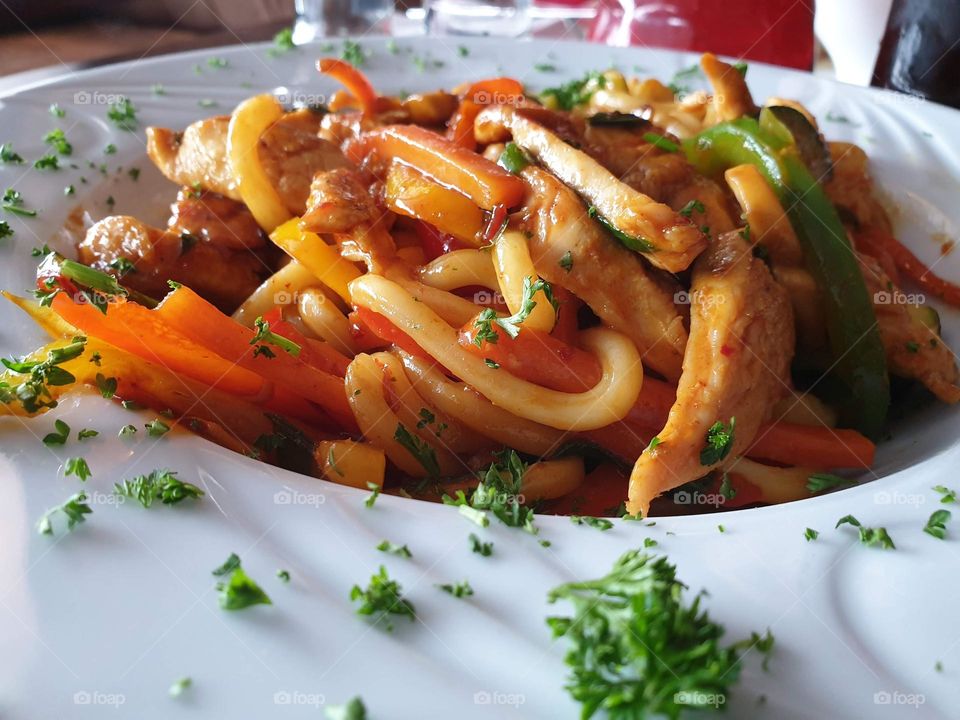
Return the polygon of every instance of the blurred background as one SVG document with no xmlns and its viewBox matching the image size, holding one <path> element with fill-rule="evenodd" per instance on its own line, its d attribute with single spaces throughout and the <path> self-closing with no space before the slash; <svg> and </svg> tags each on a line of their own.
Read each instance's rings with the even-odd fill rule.
<svg viewBox="0 0 960 720">
<path fill-rule="evenodd" d="M 282 28 L 293 28 L 293 41 L 299 44 L 324 36 L 378 34 L 405 36 L 427 33 L 460 35 L 541 36 L 587 40 L 621 46 L 636 45 L 703 51 L 830 74 L 847 83 L 888 87 L 960 106 L 960 84 L 953 79 L 960 66 L 960 0 L 819 0 L 645 0 L 100 0 L 0 0 L 0 93 L 52 73 L 105 62 L 220 45 L 270 40 Z"/>
</svg>

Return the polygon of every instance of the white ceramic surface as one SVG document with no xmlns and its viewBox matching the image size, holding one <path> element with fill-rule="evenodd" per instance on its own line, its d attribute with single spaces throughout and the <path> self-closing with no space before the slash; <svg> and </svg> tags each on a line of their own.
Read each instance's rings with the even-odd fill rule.
<svg viewBox="0 0 960 720">
<path fill-rule="evenodd" d="M 936 406 L 894 429 L 893 439 L 881 448 L 872 482 L 840 493 L 779 507 L 659 520 L 655 527 L 620 521 L 609 533 L 572 525 L 566 518 L 539 519 L 548 549 L 526 534 L 495 525 L 482 532 L 450 508 L 385 496 L 369 511 L 363 493 L 274 469 L 185 435 L 119 440 L 116 431 L 129 421 L 142 425 L 151 415 L 131 414 L 87 393 L 30 422 L 0 419 L 0 718 L 318 717 L 323 705 L 362 694 L 373 718 L 575 718 L 578 708 L 564 692 L 563 644 L 552 643 L 544 621 L 547 591 L 561 582 L 603 574 L 619 554 L 653 536 L 692 589 L 708 588 L 710 614 L 725 625 L 732 640 L 771 627 L 778 641 L 768 674 L 752 656 L 727 710 L 734 718 L 956 718 L 960 704 L 960 590 L 956 527 L 940 542 L 921 531 L 938 502 L 932 484 L 956 485 L 958 414 Z M 15 186 L 41 214 L 36 220 L 9 219 L 17 234 L 0 248 L 0 287 L 24 292 L 33 274 L 29 248 L 49 241 L 76 202 L 101 217 L 112 194 L 118 211 L 160 221 L 176 189 L 151 169 L 143 151 L 143 125 L 182 126 L 204 114 L 226 111 L 255 90 L 325 95 L 335 87 L 312 70 L 318 46 L 272 58 L 258 46 L 206 51 L 100 68 L 0 98 L 0 139 L 31 160 L 44 153 L 42 135 L 57 126 L 67 131 L 79 168 L 53 174 L 0 165 L 0 187 Z M 857 139 L 870 151 L 878 181 L 898 208 L 899 233 L 944 275 L 960 279 L 960 258 L 939 259 L 935 232 L 957 236 L 960 114 L 932 105 L 754 64 L 748 73 L 755 95 L 799 98 L 821 118 L 843 116 L 850 121 L 822 123 L 828 137 Z M 537 88 L 608 65 L 667 78 L 695 58 L 677 54 L 576 44 L 430 39 L 403 42 L 396 55 L 380 39 L 365 39 L 371 76 L 384 91 L 427 89 L 500 73 L 512 73 Z M 356 617 L 347 596 L 353 583 L 365 583 L 382 562 L 417 606 L 419 621 L 400 620 L 392 636 Z M 208 491 L 203 502 L 149 509 L 111 504 L 113 482 L 158 467 L 170 467 Z M 94 514 L 72 533 L 42 538 L 33 528 L 40 514 L 79 489 L 62 471 L 63 460 L 80 453 L 90 461 Z M 218 609 L 211 572 L 232 550 L 273 598 L 275 605 L 229 614 Z M 43 339 L 27 319 L 6 305 L 0 308 L 0 350 L 4 355 L 28 351 Z M 862 548 L 849 528 L 833 530 L 836 520 L 847 513 L 889 530 L 897 551 Z M 51 450 L 40 443 L 57 418 L 102 431 L 99 438 Z M 141 130 L 120 133 L 105 118 L 110 93 L 128 95 L 139 110 Z M 477 592 L 471 599 L 454 600 L 433 585 L 467 578 Z M 466 539 L 472 531 L 496 542 L 492 559 L 471 554 Z M 415 558 L 406 561 L 374 550 L 381 538 L 409 545 Z M 946 339 L 960 344 L 958 314 L 943 311 Z M 187 674 L 194 685 L 176 701 L 167 696 L 168 685 Z M 442 61 L 419 73 L 413 57 Z M 54 101 L 68 111 L 61 121 L 47 113 Z M 142 168 L 137 184 L 116 166 Z M 230 61 L 226 70 L 206 65 L 213 55 Z M 822 532 L 816 543 L 803 540 L 806 526 Z M 278 567 L 291 571 L 289 586 L 274 578 Z M 109 164 L 106 176 L 88 167 L 86 161 Z M 557 72 L 534 71 L 537 61 L 556 65 Z M 73 183 L 78 195 L 64 199 L 63 186 Z M 112 141 L 118 154 L 102 154 Z"/>
</svg>

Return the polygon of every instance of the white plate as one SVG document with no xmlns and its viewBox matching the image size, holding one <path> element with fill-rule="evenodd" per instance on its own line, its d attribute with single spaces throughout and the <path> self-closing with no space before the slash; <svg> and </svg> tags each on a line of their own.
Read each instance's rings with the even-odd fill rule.
<svg viewBox="0 0 960 720">
<path fill-rule="evenodd" d="M 7 418 L 0 421 L 0 714 L 3 718 L 100 717 L 316 717 L 320 706 L 362 694 L 374 718 L 573 718 L 579 710 L 564 692 L 563 645 L 550 642 L 546 591 L 564 581 L 601 575 L 622 552 L 653 536 L 692 589 L 709 588 L 708 608 L 734 640 L 771 627 L 778 644 L 767 674 L 752 656 L 728 708 L 733 716 L 778 718 L 955 717 L 960 701 L 957 525 L 942 542 L 920 531 L 938 502 L 931 485 L 956 481 L 958 414 L 933 406 L 902 428 L 879 451 L 875 481 L 848 491 L 779 507 L 659 520 L 655 527 L 621 521 L 609 533 L 572 525 L 564 518 L 539 519 L 549 550 L 524 533 L 497 526 L 478 532 L 496 543 L 489 560 L 469 552 L 467 535 L 479 530 L 449 508 L 386 496 L 366 510 L 363 493 L 271 468 L 191 437 L 116 439 L 121 425 L 149 421 L 87 394 L 65 401 L 57 412 L 25 423 Z M 35 262 L 28 250 L 53 237 L 75 202 L 101 217 L 111 194 L 119 211 L 161 221 L 175 190 L 152 169 L 143 152 L 143 125 L 181 126 L 207 113 L 228 112 L 242 97 L 265 90 L 316 96 L 335 88 L 312 69 L 320 47 L 305 48 L 274 59 L 260 46 L 205 51 L 98 68 L 0 99 L 0 137 L 31 161 L 45 152 L 41 137 L 56 126 L 66 131 L 80 169 L 46 174 L 23 167 L 0 167 L 0 187 L 15 186 L 41 214 L 35 221 L 10 218 L 17 235 L 0 250 L 0 287 L 22 292 L 29 288 Z M 805 74 L 752 65 L 748 76 L 756 98 L 778 95 L 802 100 L 821 118 L 845 115 L 850 123 L 823 122 L 828 137 L 857 139 L 870 151 L 878 181 L 899 207 L 899 233 L 928 262 L 938 259 L 937 231 L 957 238 L 960 116 L 951 110 L 885 93 L 834 84 Z M 427 39 L 401 42 L 401 52 L 391 55 L 383 40 L 368 39 L 368 73 L 383 91 L 428 89 L 507 72 L 538 88 L 609 65 L 668 78 L 696 58 L 679 54 L 578 44 Z M 365 583 L 382 562 L 418 608 L 419 621 L 387 634 L 356 616 L 347 596 L 353 583 Z M 158 467 L 171 467 L 209 492 L 201 503 L 147 509 L 109 504 L 113 482 Z M 80 529 L 51 539 L 34 532 L 36 518 L 79 488 L 61 473 L 64 459 L 80 453 L 91 463 L 94 513 Z M 235 551 L 276 603 L 233 614 L 218 609 L 211 570 Z M 0 330 L 3 355 L 26 352 L 43 339 L 26 318 L 4 305 Z M 861 547 L 850 530 L 832 527 L 847 512 L 890 531 L 896 552 Z M 56 417 L 103 433 L 95 439 L 50 450 L 40 443 Z M 105 119 L 110 94 L 128 95 L 139 110 L 140 132 L 119 132 Z M 433 585 L 467 578 L 477 594 L 457 601 Z M 406 561 L 374 550 L 381 538 L 409 545 L 415 558 Z M 179 701 L 167 697 L 167 686 L 185 674 L 195 682 Z M 943 311 L 947 341 L 960 344 L 958 313 Z M 960 279 L 960 260 L 954 254 L 936 263 L 941 274 Z M 47 113 L 54 101 L 68 112 L 61 121 Z M 292 573 L 288 587 L 273 577 L 279 567 Z M 117 166 L 142 168 L 135 184 Z M 817 543 L 803 540 L 806 526 L 822 532 Z M 226 70 L 207 66 L 214 55 L 230 61 Z M 88 160 L 109 165 L 106 176 L 86 166 Z M 557 65 L 557 72 L 534 71 L 537 61 Z M 412 58 L 427 58 L 428 70 L 419 73 Z M 77 197 L 64 199 L 62 187 L 75 184 Z M 207 99 L 220 103 L 218 111 L 197 106 Z M 103 155 L 107 143 L 117 144 L 117 155 Z"/>
</svg>

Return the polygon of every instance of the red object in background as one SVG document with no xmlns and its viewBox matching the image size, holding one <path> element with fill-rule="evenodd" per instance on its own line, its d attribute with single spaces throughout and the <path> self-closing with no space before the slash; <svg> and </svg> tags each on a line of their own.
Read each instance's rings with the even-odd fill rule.
<svg viewBox="0 0 960 720">
<path fill-rule="evenodd" d="M 671 2 L 647 0 L 599 0 L 597 16 L 588 30 L 588 40 L 619 46 L 631 45 L 705 52 L 808 70 L 813 67 L 814 47 L 814 0 L 675 0 Z"/>
</svg>

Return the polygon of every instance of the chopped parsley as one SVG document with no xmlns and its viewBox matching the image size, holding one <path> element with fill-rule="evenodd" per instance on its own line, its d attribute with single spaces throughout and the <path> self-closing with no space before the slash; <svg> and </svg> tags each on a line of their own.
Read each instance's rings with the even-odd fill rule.
<svg viewBox="0 0 960 720">
<path fill-rule="evenodd" d="M 4 211 L 24 217 L 36 217 L 37 211 L 24 208 L 24 202 L 20 193 L 12 188 L 7 188 L 2 198 L 2 205 L 0 205 Z"/>
<path fill-rule="evenodd" d="M 119 129 L 127 131 L 132 131 L 138 126 L 138 120 L 136 116 L 137 111 L 128 98 L 124 97 L 110 107 L 107 113 L 107 118 L 115 124 Z"/>
<path fill-rule="evenodd" d="M 46 535 L 53 535 L 54 533 L 51 519 L 58 513 L 66 516 L 66 531 L 72 531 L 75 526 L 86 521 L 85 516 L 93 512 L 87 502 L 87 496 L 83 491 L 72 496 L 62 504 L 46 511 L 37 524 L 38 533 Z"/>
<path fill-rule="evenodd" d="M 207 64 L 210 68 L 215 69 L 225 69 L 229 67 L 229 61 L 224 58 L 220 57 L 212 57 L 207 60 Z"/>
<path fill-rule="evenodd" d="M 418 461 L 430 477 L 437 477 L 441 474 L 435 451 L 432 447 L 418 436 L 410 432 L 402 423 L 398 423 L 395 430 L 394 439 Z"/>
<path fill-rule="evenodd" d="M 616 227 L 612 222 L 602 215 L 596 207 L 591 205 L 588 209 L 587 213 L 589 217 L 595 220 L 609 233 L 627 248 L 640 253 L 651 253 L 656 251 L 656 247 L 650 241 L 645 238 L 637 236 L 632 236 Z"/>
<path fill-rule="evenodd" d="M 614 523 L 604 518 L 586 516 L 570 515 L 570 521 L 576 525 L 584 525 L 595 528 L 602 531 L 608 530 L 614 528 Z"/>
<path fill-rule="evenodd" d="M 566 689 L 582 705 L 581 718 L 588 718 L 599 712 L 610 718 L 677 717 L 701 696 L 704 705 L 717 696 L 724 697 L 739 678 L 742 657 L 753 647 L 765 653 L 772 651 L 773 635 L 757 636 L 725 646 L 721 645 L 725 630 L 700 607 L 706 591 L 699 592 L 688 605 L 684 603 L 685 585 L 676 578 L 676 568 L 663 557 L 650 556 L 637 549 L 623 554 L 606 577 L 562 585 L 549 592 L 548 602 L 567 601 L 573 605 L 574 615 L 546 618 L 555 638 L 565 637 L 571 644 L 564 661 L 571 668 Z"/>
<path fill-rule="evenodd" d="M 142 475 L 114 484 L 115 491 L 118 495 L 137 500 L 145 508 L 150 508 L 155 500 L 160 500 L 162 504 L 169 505 L 177 504 L 188 498 L 198 499 L 204 496 L 204 491 L 193 484 L 179 480 L 175 471 L 157 469 L 146 475 Z"/>
<path fill-rule="evenodd" d="M 273 46 L 268 51 L 268 56 L 275 57 L 284 54 L 296 49 L 296 46 L 293 40 L 293 33 L 292 28 L 286 27 L 277 32 L 273 39 Z"/>
<path fill-rule="evenodd" d="M 12 236 L 14 232 L 7 221 L 3 220 L 0 220 L 0 239 Z"/>
<path fill-rule="evenodd" d="M 389 578 L 386 568 L 381 565 L 378 573 L 372 575 L 366 590 L 357 585 L 352 588 L 349 596 L 351 601 L 360 603 L 356 610 L 357 614 L 372 617 L 374 624 L 379 624 L 383 620 L 385 629 L 389 632 L 394 628 L 389 615 L 407 616 L 411 622 L 415 619 L 415 607 L 403 597 L 401 586 L 395 581 Z"/>
<path fill-rule="evenodd" d="M 457 54 L 458 52 L 459 57 L 467 57 L 470 53 L 469 48 L 463 45 L 459 45 L 457 49 Z"/>
<path fill-rule="evenodd" d="M 810 493 L 815 494 L 834 488 L 854 484 L 852 480 L 828 473 L 815 473 L 809 476 L 806 487 Z"/>
<path fill-rule="evenodd" d="M 728 425 L 719 420 L 707 430 L 704 447 L 700 450 L 700 463 L 704 466 L 714 465 L 726 458 L 734 445 L 735 431 L 735 417 L 731 417 Z"/>
<path fill-rule="evenodd" d="M 729 474 L 724 472 L 719 490 L 719 494 L 726 500 L 730 500 L 734 499 L 737 493 L 736 489 L 732 486 L 732 482 Z"/>
<path fill-rule="evenodd" d="M 295 357 L 298 357 L 301 351 L 300 345 L 286 338 L 271 331 L 269 322 L 264 321 L 262 317 L 258 316 L 253 323 L 256 329 L 254 336 L 248 344 L 256 346 L 254 352 L 254 356 L 262 355 L 268 358 L 274 358 L 275 354 L 264 344 L 257 343 L 267 343 L 274 346 Z"/>
<path fill-rule="evenodd" d="M 37 159 L 34 163 L 34 168 L 40 170 L 59 170 L 60 168 L 58 159 L 56 155 L 48 154 Z"/>
<path fill-rule="evenodd" d="M 362 67 L 367 62 L 367 55 L 360 44 L 351 40 L 345 40 L 341 56 L 342 59 L 357 67 Z"/>
<path fill-rule="evenodd" d="M 587 103 L 596 91 L 605 87 L 606 80 L 602 74 L 594 71 L 586 74 L 583 78 L 572 80 L 559 86 L 543 90 L 540 94 L 540 100 L 549 106 L 553 105 L 563 110 L 571 110 L 580 105 Z"/>
<path fill-rule="evenodd" d="M 643 548 L 650 548 L 655 547 L 659 544 L 655 539 L 649 538 L 645 538 L 643 544 Z"/>
<path fill-rule="evenodd" d="M 99 431 L 92 429 L 84 428 L 79 430 L 77 436 L 78 441 L 82 441 L 91 438 L 99 436 Z"/>
<path fill-rule="evenodd" d="M 172 698 L 180 697 L 192 684 L 192 679 L 189 677 L 182 677 L 174 682 L 169 688 L 168 693 Z"/>
<path fill-rule="evenodd" d="M 411 558 L 412 554 L 406 544 L 400 545 L 395 544 L 385 539 L 379 543 L 376 547 L 377 550 L 406 558 Z"/>
<path fill-rule="evenodd" d="M 337 706 L 330 706 L 326 708 L 325 713 L 327 720 L 367 720 L 366 708 L 360 697 L 354 697 L 345 704 Z"/>
<path fill-rule="evenodd" d="M 49 106 L 49 113 L 53 116 L 59 118 L 64 118 L 66 115 L 66 111 L 60 107 L 58 103 L 54 103 Z"/>
<path fill-rule="evenodd" d="M 933 490 L 941 495 L 940 502 L 943 504 L 951 504 L 957 502 L 957 492 L 948 488 L 943 485 L 937 485 L 932 488 Z"/>
<path fill-rule="evenodd" d="M 487 367 L 495 370 L 500 368 L 500 364 L 497 362 L 489 358 L 485 358 L 484 361 Z"/>
<path fill-rule="evenodd" d="M 561 268 L 566 272 L 569 273 L 572 268 L 574 263 L 571 251 L 567 250 L 562 256 L 558 263 Z"/>
<path fill-rule="evenodd" d="M 703 203 L 696 199 L 694 199 L 687 202 L 682 209 L 678 211 L 680 215 L 689 218 L 691 217 L 693 212 L 705 213 L 706 209 Z"/>
<path fill-rule="evenodd" d="M 73 151 L 72 145 L 68 142 L 62 129 L 56 129 L 44 135 L 43 142 L 53 147 L 57 154 L 67 156 L 71 155 Z"/>
<path fill-rule="evenodd" d="M 121 428 L 118 434 L 119 437 L 122 437 L 134 434 L 137 432 L 137 428 L 133 424 L 128 424 Z"/>
<path fill-rule="evenodd" d="M 516 338 L 520 331 L 520 325 L 526 320 L 537 305 L 537 301 L 532 298 L 541 290 L 555 312 L 559 309 L 559 304 L 554 296 L 551 284 L 543 279 L 532 280 L 530 276 L 526 276 L 523 281 L 522 297 L 519 310 L 511 316 L 500 318 L 492 308 L 488 308 L 481 312 L 473 325 L 478 329 L 473 342 L 480 347 L 484 341 L 496 343 L 497 331 L 492 328 L 494 324 L 506 332 L 509 337 Z"/>
<path fill-rule="evenodd" d="M 75 194 L 75 186 L 71 184 L 72 185 L 67 185 L 64 189 L 64 195 L 67 196 L 71 196 Z"/>
<path fill-rule="evenodd" d="M 58 366 L 79 356 L 85 348 L 86 338 L 77 336 L 68 344 L 48 351 L 44 361 L 29 361 L 0 358 L 0 362 L 10 371 L 28 376 L 27 380 L 16 386 L 11 386 L 4 381 L 0 381 L 0 402 L 8 404 L 18 400 L 26 412 L 31 415 L 43 408 L 55 408 L 57 403 L 48 387 L 70 385 L 76 381 L 75 375 Z"/>
<path fill-rule="evenodd" d="M 381 492 L 381 486 L 369 481 L 366 486 L 371 490 L 371 494 L 364 502 L 365 508 L 373 508 Z"/>
<path fill-rule="evenodd" d="M 289 571 L 282 569 L 278 569 L 276 573 L 277 578 L 282 582 L 289 583 L 291 578 Z"/>
<path fill-rule="evenodd" d="M 549 73 L 556 72 L 557 68 L 555 64 L 549 63 L 534 63 L 533 67 L 536 71 L 540 72 Z"/>
<path fill-rule="evenodd" d="M 946 524 L 950 519 L 952 515 L 950 511 L 943 509 L 938 509 L 932 513 L 923 529 L 924 532 L 938 539 L 945 540 L 946 532 Z"/>
<path fill-rule="evenodd" d="M 675 153 L 679 151 L 679 145 L 668 138 L 660 134 L 651 132 L 646 132 L 642 137 L 644 141 L 665 152 L 671 153 Z"/>
<path fill-rule="evenodd" d="M 813 541 L 818 539 L 819 535 L 818 531 L 811 528 L 806 528 L 804 534 L 805 539 L 809 542 L 809 541 Z"/>
<path fill-rule="evenodd" d="M 842 524 L 848 524 L 857 528 L 861 544 L 871 547 L 879 547 L 885 549 L 896 549 L 894 544 L 886 529 L 882 527 L 876 528 L 872 528 L 863 526 L 858 519 L 851 515 L 846 515 L 836 522 L 835 528 L 839 528 Z"/>
<path fill-rule="evenodd" d="M 493 552 L 493 542 L 482 542 L 478 536 L 473 533 L 471 533 L 468 537 L 471 547 L 471 551 L 485 557 L 491 556 Z"/>
<path fill-rule="evenodd" d="M 162 96 L 166 95 L 166 91 L 165 86 L 159 83 L 156 83 L 151 86 L 151 94 L 158 96 Z"/>
<path fill-rule="evenodd" d="M 260 604 L 272 604 L 271 600 L 258 584 L 249 577 L 242 569 L 240 559 L 235 553 L 231 553 L 227 560 L 219 567 L 212 572 L 213 576 L 222 577 L 230 574 L 226 582 L 217 582 L 216 587 L 220 607 L 225 610 L 237 610 Z"/>
<path fill-rule="evenodd" d="M 15 152 L 11 144 L 5 143 L 0 145 L 0 163 L 7 164 L 23 164 L 24 160 L 22 156 Z"/>
<path fill-rule="evenodd" d="M 485 516 L 488 511 L 508 526 L 520 528 L 534 535 L 539 531 L 534 524 L 534 514 L 533 509 L 525 505 L 522 489 L 522 481 L 528 467 L 520 458 L 516 451 L 509 449 L 495 454 L 496 459 L 481 477 L 479 483 L 468 498 L 463 490 L 458 490 L 453 498 L 443 494 L 443 504 L 458 506 L 461 513 L 481 526 L 486 526 L 489 522 Z"/>
<path fill-rule="evenodd" d="M 155 419 L 144 425 L 150 437 L 160 437 L 166 434 L 170 429 L 171 427 L 158 418 Z"/>
<path fill-rule="evenodd" d="M 474 592 L 468 581 L 461 581 L 463 582 L 440 584 L 435 586 L 456 598 L 462 598 L 472 596 Z"/>
<path fill-rule="evenodd" d="M 92 476 L 88 463 L 83 457 L 76 457 L 66 460 L 64 467 L 64 476 L 76 476 L 80 481 L 85 482 L 88 478 Z"/>
<path fill-rule="evenodd" d="M 116 144 L 110 143 L 105 146 L 103 153 L 109 155 L 114 155 L 117 151 Z"/>
<path fill-rule="evenodd" d="M 68 439 L 70 431 L 70 426 L 63 420 L 57 419 L 54 424 L 55 428 L 55 432 L 48 433 L 43 437 L 42 442 L 48 446 L 59 445 L 64 445 Z"/>
<path fill-rule="evenodd" d="M 106 377 L 101 373 L 97 373 L 95 380 L 97 387 L 101 394 L 106 399 L 110 399 L 114 397 L 119 383 L 115 377 Z"/>
<path fill-rule="evenodd" d="M 511 141 L 506 144 L 498 160 L 498 165 L 513 174 L 518 174 L 525 168 L 530 165 L 532 161 L 528 154 L 516 143 Z"/>
</svg>

